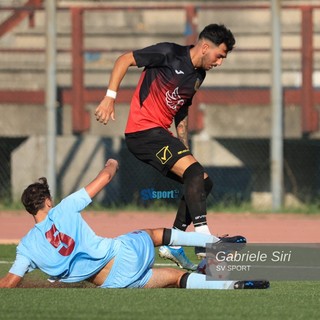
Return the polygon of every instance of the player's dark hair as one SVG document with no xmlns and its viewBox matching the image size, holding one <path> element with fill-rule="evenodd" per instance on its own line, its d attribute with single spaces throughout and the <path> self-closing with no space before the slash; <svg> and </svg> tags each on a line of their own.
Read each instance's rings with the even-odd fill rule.
<svg viewBox="0 0 320 320">
<path fill-rule="evenodd" d="M 25 208 L 30 214 L 35 215 L 36 215 L 39 210 L 44 208 L 46 199 L 51 199 L 51 196 L 46 177 L 42 177 L 37 180 L 39 181 L 30 185 L 26 188 L 22 194 L 21 199 L 22 202 Z"/>
<path fill-rule="evenodd" d="M 200 32 L 199 36 L 199 40 L 202 39 L 207 39 L 211 41 L 213 43 L 218 46 L 223 43 L 226 45 L 228 53 L 229 52 L 234 48 L 235 43 L 235 39 L 231 31 L 228 29 L 222 24 L 218 25 L 219 24 L 209 24 Z"/>
</svg>

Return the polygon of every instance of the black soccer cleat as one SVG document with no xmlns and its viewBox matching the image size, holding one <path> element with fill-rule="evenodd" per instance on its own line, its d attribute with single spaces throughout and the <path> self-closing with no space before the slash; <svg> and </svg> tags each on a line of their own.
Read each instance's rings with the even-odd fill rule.
<svg viewBox="0 0 320 320">
<path fill-rule="evenodd" d="M 249 281 L 251 280 L 247 280 L 245 281 L 239 281 L 235 282 L 234 287 L 234 289 L 267 289 L 271 286 L 270 285 L 269 281 L 265 280 L 255 280 Z"/>
<path fill-rule="evenodd" d="M 231 253 L 235 251 L 235 250 L 239 251 L 244 249 L 246 245 L 247 241 L 245 237 L 240 235 L 229 237 L 227 233 L 225 236 L 219 237 L 220 241 L 219 240 L 220 246 L 220 250 L 223 250 L 223 248 L 226 253 Z M 225 244 L 225 248 L 224 249 L 224 244 Z"/>
<path fill-rule="evenodd" d="M 245 237 L 240 235 L 229 237 L 228 234 L 219 237 L 220 240 L 219 243 L 229 243 L 240 244 L 237 247 L 238 250 L 242 250 L 247 242 Z M 205 258 L 206 256 L 206 248 L 199 247 L 195 247 L 195 253 L 198 259 L 200 260 Z M 228 244 L 228 249 L 230 249 L 230 247 Z M 228 250 L 225 251 L 228 252 Z"/>
<path fill-rule="evenodd" d="M 247 243 L 247 241 L 245 237 L 240 235 L 229 237 L 227 233 L 226 235 L 225 235 L 221 237 L 219 237 L 219 238 L 221 242 L 230 243 L 234 243 L 243 244 Z"/>
</svg>

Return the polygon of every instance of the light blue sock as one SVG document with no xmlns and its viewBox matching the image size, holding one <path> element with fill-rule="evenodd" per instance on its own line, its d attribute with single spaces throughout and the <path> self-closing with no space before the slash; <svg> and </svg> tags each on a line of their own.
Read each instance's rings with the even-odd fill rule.
<svg viewBox="0 0 320 320">
<path fill-rule="evenodd" d="M 219 241 L 220 241 L 220 239 L 212 235 L 204 234 L 196 232 L 186 232 L 176 229 L 171 229 L 171 237 L 169 245 L 175 246 L 179 245 L 180 246 L 189 246 L 206 247 L 207 242 L 208 243 L 215 243 Z"/>
<path fill-rule="evenodd" d="M 213 280 L 208 280 L 206 279 L 206 275 L 194 273 L 192 273 L 188 276 L 186 286 L 187 289 L 215 289 L 219 290 L 226 289 L 234 289 L 234 284 L 236 281 Z"/>
</svg>

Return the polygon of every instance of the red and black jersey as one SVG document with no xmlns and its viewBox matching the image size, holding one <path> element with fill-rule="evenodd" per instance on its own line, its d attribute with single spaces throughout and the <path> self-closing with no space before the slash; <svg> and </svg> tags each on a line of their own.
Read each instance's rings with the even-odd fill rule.
<svg viewBox="0 0 320 320">
<path fill-rule="evenodd" d="M 172 43 L 161 43 L 142 49 L 132 52 L 138 67 L 144 67 L 136 89 L 131 102 L 130 110 L 125 133 L 130 133 L 150 129 L 156 127 L 162 127 L 168 130 L 178 113 L 182 120 L 188 113 L 188 107 L 191 105 L 193 96 L 204 80 L 206 73 L 204 69 L 195 69 L 192 63 L 190 55 L 190 50 L 191 46 L 183 46 Z"/>
</svg>

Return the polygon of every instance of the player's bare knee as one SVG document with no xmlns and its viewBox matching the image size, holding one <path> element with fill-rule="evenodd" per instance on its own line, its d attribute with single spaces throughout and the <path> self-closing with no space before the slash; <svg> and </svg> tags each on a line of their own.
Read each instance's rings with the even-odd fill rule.
<svg viewBox="0 0 320 320">
<path fill-rule="evenodd" d="M 185 273 L 189 274 L 189 273 L 183 270 L 175 269 L 171 269 L 171 276 L 172 280 L 171 283 L 171 287 L 178 288 L 183 288 L 184 282 L 183 278 L 184 279 L 186 278 Z"/>
<path fill-rule="evenodd" d="M 155 229 L 145 229 L 144 231 L 148 233 L 151 238 L 153 242 L 154 246 L 161 246 L 163 242 L 163 237 L 164 229 L 162 228 L 159 228 Z"/>
</svg>

